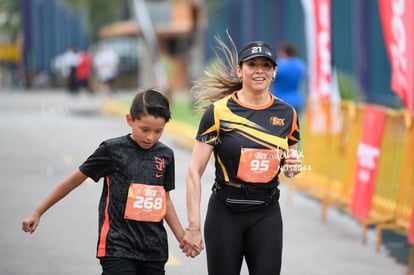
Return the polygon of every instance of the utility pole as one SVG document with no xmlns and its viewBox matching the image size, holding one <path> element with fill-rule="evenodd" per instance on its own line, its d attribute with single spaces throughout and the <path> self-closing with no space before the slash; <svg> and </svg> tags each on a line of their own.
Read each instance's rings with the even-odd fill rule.
<svg viewBox="0 0 414 275">
<path fill-rule="evenodd" d="M 159 46 L 157 36 L 149 14 L 149 12 L 145 0 L 131 0 L 132 9 L 138 26 L 141 30 L 145 46 L 146 54 L 140 53 L 139 68 L 138 73 L 139 85 L 143 87 L 155 87 L 159 89 L 163 92 L 168 92 L 168 83 L 167 76 L 159 57 Z"/>
<path fill-rule="evenodd" d="M 23 36 L 23 43 L 22 56 L 21 65 L 24 73 L 25 87 L 27 88 L 31 88 L 31 78 L 30 74 L 31 60 L 33 52 L 32 45 L 32 33 L 31 29 L 32 19 L 31 14 L 32 4 L 32 0 L 20 0 L 21 6 L 21 12 Z"/>
</svg>

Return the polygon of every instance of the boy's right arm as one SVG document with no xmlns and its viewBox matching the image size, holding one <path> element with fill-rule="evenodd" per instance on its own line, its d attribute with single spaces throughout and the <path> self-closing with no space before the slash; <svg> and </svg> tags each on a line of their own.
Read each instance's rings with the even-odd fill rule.
<svg viewBox="0 0 414 275">
<path fill-rule="evenodd" d="M 22 225 L 22 229 L 26 232 L 33 233 L 36 229 L 39 223 L 41 216 L 51 207 L 68 194 L 74 189 L 84 182 L 88 177 L 84 174 L 78 169 L 71 174 L 67 177 L 55 188 L 27 218 L 23 220 Z"/>
</svg>

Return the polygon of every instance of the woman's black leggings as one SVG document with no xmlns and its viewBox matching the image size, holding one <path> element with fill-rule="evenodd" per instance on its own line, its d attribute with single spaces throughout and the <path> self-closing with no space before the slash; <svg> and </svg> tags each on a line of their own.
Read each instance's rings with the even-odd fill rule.
<svg viewBox="0 0 414 275">
<path fill-rule="evenodd" d="M 204 230 L 208 269 L 208 274 L 213 275 L 239 275 L 244 256 L 250 275 L 279 275 L 281 268 L 282 246 L 282 221 L 280 209 L 278 201 L 263 209 L 259 210 L 243 212 L 233 212 L 226 207 L 217 197 L 216 193 L 213 192 L 210 198 L 206 217 Z"/>
</svg>

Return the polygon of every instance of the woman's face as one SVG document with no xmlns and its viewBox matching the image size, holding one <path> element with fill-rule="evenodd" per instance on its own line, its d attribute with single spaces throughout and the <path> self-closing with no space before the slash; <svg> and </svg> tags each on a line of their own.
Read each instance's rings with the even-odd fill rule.
<svg viewBox="0 0 414 275">
<path fill-rule="evenodd" d="M 263 57 L 258 57 L 243 62 L 238 68 L 238 76 L 242 78 L 243 85 L 243 89 L 249 89 L 255 91 L 268 91 L 273 78 L 276 72 L 277 68 L 272 61 L 267 58 Z"/>
<path fill-rule="evenodd" d="M 159 117 L 155 117 L 151 115 L 145 115 L 138 119 L 133 120 L 129 113 L 126 117 L 128 123 L 131 128 L 131 137 L 141 148 L 145 149 L 149 149 L 158 142 L 163 132 L 166 122 L 164 118 Z"/>
</svg>

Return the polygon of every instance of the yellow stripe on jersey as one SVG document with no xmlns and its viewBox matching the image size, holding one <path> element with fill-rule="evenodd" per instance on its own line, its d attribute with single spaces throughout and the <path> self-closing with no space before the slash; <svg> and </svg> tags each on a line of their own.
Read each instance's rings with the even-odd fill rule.
<svg viewBox="0 0 414 275">
<path fill-rule="evenodd" d="M 230 181 L 229 178 L 227 171 L 219 156 L 217 154 L 217 160 L 219 164 L 221 167 L 221 169 L 223 173 L 223 175 L 225 182 L 229 182 Z"/>
<path fill-rule="evenodd" d="M 215 107 L 214 117 L 216 126 L 212 128 L 218 131 L 222 126 L 225 129 L 235 129 L 255 138 L 272 145 L 286 150 L 288 149 L 288 139 L 278 137 L 272 134 L 266 133 L 265 132 L 269 131 L 260 125 L 249 120 L 241 116 L 234 114 L 227 106 L 227 99 L 229 96 L 214 103 Z M 217 125 L 221 120 L 221 125 Z"/>
<path fill-rule="evenodd" d="M 211 144 L 215 143 L 218 139 L 218 130 L 216 128 L 215 125 L 212 126 L 202 133 L 202 136 L 209 136 L 208 134 L 216 131 L 217 135 L 213 137 L 208 140 L 203 141 L 204 143 Z"/>
<path fill-rule="evenodd" d="M 259 130 L 253 129 L 245 125 L 235 124 L 236 123 L 222 121 L 222 125 L 226 128 L 229 129 L 235 129 L 252 137 L 251 140 L 257 139 L 257 140 L 265 142 L 272 145 L 277 148 L 281 148 L 285 150 L 289 149 L 288 148 L 288 139 L 286 138 L 282 138 L 275 136 L 271 134 L 265 133 Z"/>
</svg>

